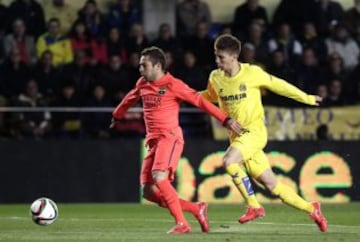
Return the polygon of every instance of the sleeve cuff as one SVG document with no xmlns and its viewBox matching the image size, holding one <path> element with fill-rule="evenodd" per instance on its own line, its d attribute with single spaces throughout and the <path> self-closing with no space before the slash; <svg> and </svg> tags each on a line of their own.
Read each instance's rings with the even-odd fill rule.
<svg viewBox="0 0 360 242">
<path fill-rule="evenodd" d="M 224 121 L 223 120 L 222 124 L 225 128 L 227 123 L 231 118 L 230 117 L 226 117 Z"/>
</svg>

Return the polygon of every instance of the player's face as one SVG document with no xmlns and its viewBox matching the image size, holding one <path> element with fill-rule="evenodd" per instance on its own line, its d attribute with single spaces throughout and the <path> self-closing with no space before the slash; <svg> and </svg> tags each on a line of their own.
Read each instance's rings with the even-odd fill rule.
<svg viewBox="0 0 360 242">
<path fill-rule="evenodd" d="M 155 81 L 158 77 L 160 68 L 160 64 L 157 64 L 153 65 L 149 57 L 150 56 L 141 56 L 139 65 L 139 71 L 142 76 L 148 81 Z"/>
<path fill-rule="evenodd" d="M 231 70 L 234 65 L 234 63 L 238 63 L 237 58 L 234 54 L 230 54 L 229 52 L 221 50 L 217 50 L 216 48 L 215 52 L 216 62 L 218 68 L 225 71 Z"/>
</svg>

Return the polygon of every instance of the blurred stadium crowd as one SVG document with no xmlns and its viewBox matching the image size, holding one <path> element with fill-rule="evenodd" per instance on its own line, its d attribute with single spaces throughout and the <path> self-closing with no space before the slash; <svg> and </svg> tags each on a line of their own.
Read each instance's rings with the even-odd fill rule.
<svg viewBox="0 0 360 242">
<path fill-rule="evenodd" d="M 231 23 L 212 23 L 211 10 L 205 0 L 179 0 L 174 8 L 176 12 L 176 31 L 172 30 L 170 23 L 159 23 L 158 34 L 154 40 L 146 36 L 142 23 L 142 1 L 117 0 L 105 11 L 101 11 L 96 0 L 87 0 L 80 9 L 74 9 L 64 0 L 50 0 L 41 5 L 36 0 L 13 0 L 9 6 L 0 5 L 0 107 L 114 107 L 131 88 L 139 77 L 138 69 L 139 53 L 145 47 L 155 45 L 165 50 L 168 61 L 168 70 L 198 91 L 206 87 L 208 74 L 215 66 L 213 43 L 215 37 L 222 33 L 232 33 L 242 40 L 241 61 L 258 65 L 270 73 L 286 80 L 307 92 L 320 95 L 324 98 L 324 106 L 338 106 L 360 104 L 360 0 L 354 0 L 354 6 L 345 10 L 337 0 L 281 0 L 271 20 L 261 0 L 247 0 L 235 9 L 229 9 L 229 14 L 234 16 Z M 109 131 L 108 126 L 112 115 L 108 112 L 0 112 L 0 137 L 5 138 L 95 138 L 106 139 L 123 135 L 138 136 L 145 134 L 141 113 L 129 113 L 123 123 L 119 124 L 115 131 Z M 208 118 L 202 114 L 181 114 L 181 121 L 185 128 L 185 135 L 211 135 Z M 263 92 L 264 105 L 294 106 L 298 104 L 270 93 Z"/>
</svg>

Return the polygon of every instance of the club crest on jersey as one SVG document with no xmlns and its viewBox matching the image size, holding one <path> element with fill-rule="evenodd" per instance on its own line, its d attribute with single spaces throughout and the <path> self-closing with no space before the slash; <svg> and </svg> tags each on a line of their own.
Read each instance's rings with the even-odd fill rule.
<svg viewBox="0 0 360 242">
<path fill-rule="evenodd" d="M 166 93 L 166 88 L 164 85 L 162 88 L 161 86 L 158 92 L 159 95 L 162 96 Z"/>
<path fill-rule="evenodd" d="M 246 85 L 244 84 L 240 84 L 239 89 L 241 91 L 246 91 Z"/>
</svg>

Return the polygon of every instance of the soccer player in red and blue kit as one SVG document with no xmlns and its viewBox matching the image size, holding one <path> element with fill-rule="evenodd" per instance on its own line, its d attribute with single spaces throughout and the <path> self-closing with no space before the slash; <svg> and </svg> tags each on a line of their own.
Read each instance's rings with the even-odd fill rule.
<svg viewBox="0 0 360 242">
<path fill-rule="evenodd" d="M 194 90 L 181 81 L 165 71 L 165 67 L 166 61 L 164 53 L 160 48 L 154 47 L 150 47 L 143 50 L 141 54 L 139 71 L 142 77 L 137 82 L 135 86 L 123 99 L 113 112 L 113 116 L 112 125 L 122 118 L 130 107 L 140 99 L 142 100 L 146 130 L 146 141 L 149 151 L 143 162 L 140 177 L 144 198 L 161 206 L 167 208 L 175 220 L 176 224 L 168 233 L 173 234 L 191 233 L 191 228 L 184 216 L 183 211 L 191 212 L 199 222 L 203 232 L 209 232 L 209 225 L 207 215 L 207 204 L 203 202 L 197 203 L 189 202 L 179 198 L 175 189 L 171 184 L 174 178 L 174 173 L 183 150 L 184 143 L 182 131 L 179 125 L 179 113 L 181 101 L 185 101 L 190 103 L 218 119 L 225 126 L 235 133 L 241 133 L 241 127 L 239 123 L 228 117 L 215 106 L 200 95 Z"/>
</svg>

